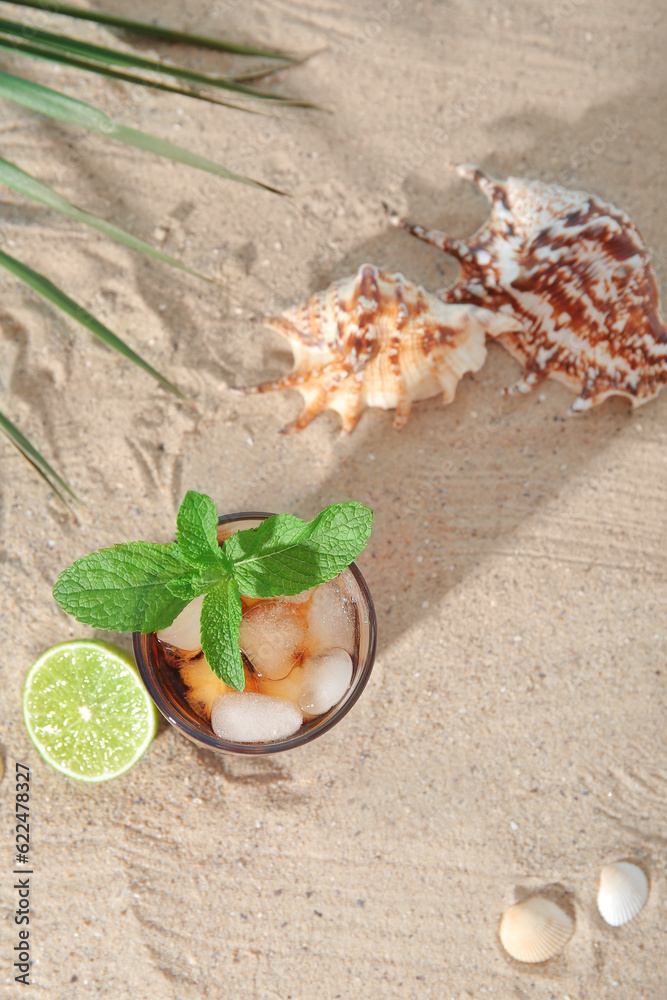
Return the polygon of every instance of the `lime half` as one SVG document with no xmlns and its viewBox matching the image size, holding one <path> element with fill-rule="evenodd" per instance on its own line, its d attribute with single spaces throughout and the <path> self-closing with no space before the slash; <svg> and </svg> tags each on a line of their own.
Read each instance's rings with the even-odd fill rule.
<svg viewBox="0 0 667 1000">
<path fill-rule="evenodd" d="M 157 725 L 157 712 L 137 672 L 132 658 L 123 650 L 108 643 L 85 640 L 74 640 L 54 646 L 41 655 L 27 674 L 23 696 L 24 719 L 28 733 L 42 757 L 52 766 L 65 775 L 89 782 L 105 781 L 123 774 L 139 760 L 155 736 Z"/>
</svg>

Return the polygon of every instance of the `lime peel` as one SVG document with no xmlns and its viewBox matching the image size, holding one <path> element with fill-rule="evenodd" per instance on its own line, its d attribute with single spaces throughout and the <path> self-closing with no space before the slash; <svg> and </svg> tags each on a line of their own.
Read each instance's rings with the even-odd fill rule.
<svg viewBox="0 0 667 1000">
<path fill-rule="evenodd" d="M 73 640 L 56 645 L 45 651 L 32 666 L 26 678 L 23 694 L 24 721 L 29 735 L 43 759 L 62 774 L 87 782 L 100 782 L 112 779 L 126 772 L 141 758 L 153 739 L 157 729 L 158 713 L 137 672 L 133 659 L 122 649 L 106 642 L 89 640 Z"/>
</svg>

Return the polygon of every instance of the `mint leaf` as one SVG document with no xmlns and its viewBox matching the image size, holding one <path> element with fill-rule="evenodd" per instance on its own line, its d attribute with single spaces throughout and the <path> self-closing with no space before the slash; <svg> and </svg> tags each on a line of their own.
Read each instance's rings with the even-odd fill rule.
<svg viewBox="0 0 667 1000">
<path fill-rule="evenodd" d="M 289 514 L 273 515 L 255 529 L 240 531 L 226 540 L 222 549 L 217 543 L 217 513 L 212 499 L 189 490 L 177 514 L 178 541 L 162 545 L 137 541 L 100 550 L 79 560 L 62 572 L 54 588 L 54 597 L 64 609 L 83 623 L 104 629 L 152 632 L 168 627 L 188 603 L 204 593 L 200 622 L 203 653 L 215 674 L 238 691 L 245 689 L 245 677 L 239 643 L 242 609 L 240 591 L 252 597 L 290 596 L 332 579 L 345 569 L 365 546 L 372 529 L 373 512 L 356 501 L 331 505 L 307 523 Z"/>
<path fill-rule="evenodd" d="M 210 591 L 215 586 L 227 577 L 223 572 L 216 573 L 212 573 L 205 572 L 204 575 L 195 574 L 189 577 L 182 577 L 172 580 L 167 583 L 167 587 L 174 596 L 180 598 L 189 602 L 202 595 Z"/>
<path fill-rule="evenodd" d="M 237 532 L 224 542 L 224 552 L 231 564 L 234 577 L 242 593 L 252 597 L 290 596 L 309 588 L 331 580 L 350 564 L 364 547 L 371 533 L 373 515 L 371 510 L 358 502 L 345 502 L 327 507 L 312 521 L 305 523 L 299 518 L 286 514 L 280 514 L 268 518 L 257 528 Z"/>
<path fill-rule="evenodd" d="M 196 568 L 221 565 L 221 552 L 217 538 L 217 527 L 218 519 L 216 505 L 209 496 L 188 490 L 181 504 L 177 516 L 177 540 L 182 556 Z"/>
<path fill-rule="evenodd" d="M 193 575 L 192 567 L 183 561 L 176 543 L 162 544 L 131 542 L 100 550 L 78 560 L 60 574 L 53 591 L 55 598 L 63 609 L 85 624 L 109 630 L 152 632 L 167 627 L 187 604 L 187 599 L 177 596 L 167 588 L 167 584 L 176 579 Z"/>
<path fill-rule="evenodd" d="M 244 670 L 239 645 L 239 637 L 242 614 L 242 607 L 238 585 L 232 577 L 216 586 L 204 599 L 200 618 L 202 647 L 205 657 L 215 674 L 227 684 L 239 691 L 243 691 L 245 684 Z"/>
</svg>

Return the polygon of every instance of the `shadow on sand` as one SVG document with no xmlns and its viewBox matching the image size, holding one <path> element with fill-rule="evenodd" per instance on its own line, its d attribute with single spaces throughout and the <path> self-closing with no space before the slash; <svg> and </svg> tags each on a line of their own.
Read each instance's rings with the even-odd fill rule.
<svg viewBox="0 0 667 1000">
<path fill-rule="evenodd" d="M 489 357 L 482 371 L 461 381 L 454 404 L 444 409 L 436 398 L 416 405 L 404 430 L 396 431 L 391 425 L 392 414 L 367 410 L 352 437 L 337 448 L 338 465 L 318 488 L 316 497 L 303 500 L 299 513 L 310 516 L 325 502 L 355 496 L 375 508 L 375 525 L 370 545 L 358 560 L 375 596 L 379 621 L 380 652 L 428 614 L 454 586 L 491 555 L 508 552 L 520 557 L 547 558 L 547 551 L 521 552 L 514 534 L 541 507 L 556 498 L 568 481 L 583 475 L 590 462 L 626 430 L 631 419 L 630 402 L 618 396 L 583 416 L 569 414 L 573 395 L 551 380 L 526 397 L 503 397 L 500 390 L 518 378 L 518 367 L 499 346 L 489 343 Z M 498 136 L 519 128 L 528 139 L 519 164 L 502 157 L 481 165 L 495 176 L 526 175 L 590 190 L 632 212 L 632 189 L 641 182 L 641 168 L 650 175 L 658 165 L 649 158 L 640 165 L 632 155 L 632 127 L 638 104 L 654 103 L 656 120 L 666 111 L 664 91 L 595 107 L 575 124 L 536 115 L 496 123 Z M 312 270 L 312 292 L 370 261 L 389 271 L 398 270 L 432 291 L 452 283 L 458 270 L 455 260 L 387 226 L 378 236 L 358 246 L 333 267 Z M 469 184 L 443 169 L 443 189 L 431 189 L 412 176 L 404 184 L 409 219 L 444 228 L 455 235 L 470 235 L 488 217 L 486 200 Z M 560 523 L 560 535 L 551 540 L 565 556 L 587 564 L 596 556 L 584 546 L 574 552 L 565 523 Z M 649 246 L 660 247 L 661 221 L 654 217 L 636 219 Z M 618 129 L 602 150 L 596 140 L 612 117 Z M 338 426 L 338 417 L 329 413 L 316 419 Z M 667 412 L 667 397 L 647 404 Z M 658 252 L 655 266 L 659 277 L 666 269 Z M 571 164 L 583 163 L 580 176 Z"/>
</svg>

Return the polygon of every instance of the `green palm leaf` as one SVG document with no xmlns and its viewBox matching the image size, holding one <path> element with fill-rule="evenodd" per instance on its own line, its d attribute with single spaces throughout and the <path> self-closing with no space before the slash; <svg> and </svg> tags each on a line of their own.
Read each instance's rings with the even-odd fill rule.
<svg viewBox="0 0 667 1000">
<path fill-rule="evenodd" d="M 90 21 L 173 42 L 190 44 L 195 46 L 244 55 L 278 59 L 290 62 L 295 58 L 282 52 L 241 45 L 211 36 L 188 33 L 126 18 L 108 13 L 86 10 L 52 0 L 11 0 L 15 5 L 45 10 L 50 13 L 66 15 L 77 19 Z"/>
<path fill-rule="evenodd" d="M 151 78 L 131 74 L 100 64 L 96 64 L 53 50 L 48 50 L 18 41 L 3 39 L 0 35 L 0 49 L 17 52 L 80 69 L 118 80 L 204 101 L 217 105 L 258 115 L 263 113 L 253 107 L 236 104 L 226 101 L 215 95 L 204 94 L 197 90 L 174 86 Z M 262 76 L 270 71 L 266 70 L 259 71 Z M 243 78 L 254 79 L 255 75 L 248 77 L 244 73 Z M 275 66 L 270 72 L 277 72 Z M 276 116 L 264 114 L 267 118 Z"/>
<path fill-rule="evenodd" d="M 62 121 L 79 126 L 144 150 L 225 178 L 268 190 L 280 194 L 284 193 L 273 187 L 232 172 L 218 164 L 181 147 L 143 132 L 118 124 L 97 108 L 46 87 L 7 73 L 0 71 L 0 95 L 33 110 Z"/>
<path fill-rule="evenodd" d="M 244 82 L 253 81 L 267 77 L 280 72 L 286 68 L 280 65 L 273 65 L 271 66 L 262 66 L 242 71 L 226 74 L 225 78 L 231 81 L 238 82 Z M 321 49 L 300 57 L 294 57 L 291 62 L 290 68 L 296 67 L 304 64 L 314 56 L 327 49 Z M 306 106 L 315 109 L 321 110 L 316 105 L 308 104 Z"/>
<path fill-rule="evenodd" d="M 262 115 L 257 109 L 243 106 L 244 100 L 269 100 L 282 105 L 309 106 L 313 105 L 255 89 L 245 84 L 273 73 L 280 65 L 215 76 L 198 72 L 171 62 L 164 62 L 94 44 L 12 20 L 0 19 L 0 49 L 42 59 L 131 83 Z M 280 194 L 278 189 L 230 171 L 221 165 L 167 141 L 115 122 L 99 109 L 18 76 L 0 71 L 0 95 L 39 113 L 206 172 Z M 13 0 L 12 5 L 97 23 L 157 39 L 279 61 L 286 65 L 302 60 L 282 52 L 241 45 L 210 36 L 179 31 L 107 13 L 87 10 L 53 0 Z M 90 226 L 110 237 L 201 278 L 205 277 L 109 222 L 73 205 L 56 191 L 0 157 L 0 183 L 76 221 Z M 87 329 L 101 341 L 142 368 L 166 388 L 185 400 L 184 395 L 110 330 L 44 276 L 0 250 L 0 265 Z M 0 429 L 62 500 L 74 492 L 13 423 L 0 412 Z M 239 95 L 241 106 L 200 91 L 200 87 L 221 89 Z M 164 77 L 172 77 L 177 83 L 164 81 Z"/>
<path fill-rule="evenodd" d="M 45 49 L 55 50 L 70 55 L 76 55 L 95 62 L 100 62 L 115 66 L 126 66 L 169 75 L 197 84 L 225 89 L 253 98 L 291 104 L 301 104 L 301 102 L 264 92 L 221 77 L 214 77 L 178 66 L 147 59 L 132 54 L 85 42 L 66 36 L 40 30 L 17 22 L 0 19 L 0 33 L 25 38 Z"/>
<path fill-rule="evenodd" d="M 61 490 L 65 492 L 80 503 L 79 499 L 69 486 L 11 421 L 0 412 L 0 429 L 20 452 L 30 463 L 60 498 L 65 503 L 66 499 Z"/>
<path fill-rule="evenodd" d="M 87 225 L 133 249 L 140 251 L 210 283 L 210 279 L 187 267 L 156 248 L 109 222 L 93 214 L 77 208 L 47 185 L 39 181 L 13 164 L 0 157 L 0 181 L 14 190 L 76 221 Z"/>
<path fill-rule="evenodd" d="M 95 336 L 104 343 L 145 370 L 166 388 L 182 399 L 186 399 L 183 393 L 158 372 L 111 331 L 81 306 L 64 293 L 47 278 L 0 250 L 0 266 L 5 268 L 43 297 L 89 330 Z"/>
</svg>

